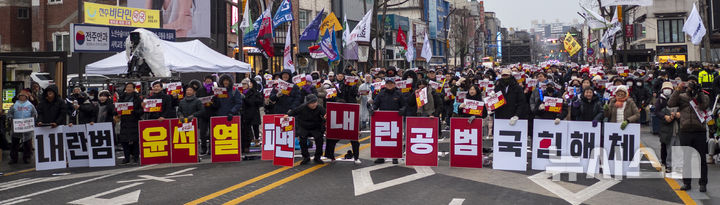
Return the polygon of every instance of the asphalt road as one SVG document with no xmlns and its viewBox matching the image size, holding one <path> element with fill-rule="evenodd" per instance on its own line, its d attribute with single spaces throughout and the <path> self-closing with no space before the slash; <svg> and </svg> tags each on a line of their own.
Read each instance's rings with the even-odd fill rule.
<svg viewBox="0 0 720 205">
<path fill-rule="evenodd" d="M 207 160 L 197 164 L 165 164 L 144 166 L 124 165 L 107 168 L 78 168 L 44 171 L 9 172 L 0 177 L 0 204 L 222 204 L 226 203 L 269 204 L 493 204 L 679 204 L 694 202 L 686 192 L 673 190 L 678 183 L 671 179 L 626 179 L 620 180 L 587 178 L 582 174 L 577 175 L 578 181 L 570 181 L 567 174 L 560 175 L 560 181 L 552 181 L 549 174 L 538 171 L 517 172 L 494 170 L 490 168 L 473 169 L 465 168 L 449 168 L 448 156 L 440 157 L 439 167 L 406 167 L 402 160 L 397 166 L 390 163 L 376 165 L 369 156 L 369 139 L 361 143 L 361 164 L 355 164 L 351 161 L 338 161 L 321 165 L 309 164 L 290 168 L 273 166 L 271 162 L 255 160 L 232 163 L 211 163 Z M 344 146 L 348 141 L 341 141 L 335 154 L 345 153 L 349 146 Z M 643 131 L 643 141 L 658 140 L 655 136 Z M 449 141 L 441 141 L 440 151 L 447 151 Z M 647 171 L 657 171 L 652 167 L 644 164 L 641 169 Z M 485 141 L 486 148 L 492 141 Z M 704 201 L 711 203 L 718 200 Z"/>
</svg>

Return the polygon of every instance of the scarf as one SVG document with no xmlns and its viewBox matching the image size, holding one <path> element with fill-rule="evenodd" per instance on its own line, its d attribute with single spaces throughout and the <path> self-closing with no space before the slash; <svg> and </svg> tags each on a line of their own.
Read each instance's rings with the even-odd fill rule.
<svg viewBox="0 0 720 205">
<path fill-rule="evenodd" d="M 615 104 L 616 108 L 622 108 L 623 105 L 628 98 L 628 95 L 627 95 L 623 98 L 616 97 L 616 102 Z"/>
<path fill-rule="evenodd" d="M 210 83 L 208 84 L 203 84 L 203 85 L 208 93 L 212 92 L 213 84 L 214 83 Z"/>
</svg>

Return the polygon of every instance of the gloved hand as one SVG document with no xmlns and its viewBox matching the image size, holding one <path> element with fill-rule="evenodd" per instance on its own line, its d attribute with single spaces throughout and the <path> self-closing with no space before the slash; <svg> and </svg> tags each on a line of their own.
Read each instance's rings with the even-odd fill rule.
<svg viewBox="0 0 720 205">
<path fill-rule="evenodd" d="M 592 127 L 597 127 L 598 125 L 598 121 L 597 120 L 593 120 L 592 123 Z"/>
<path fill-rule="evenodd" d="M 540 104 L 538 109 L 544 111 L 545 110 L 545 106 L 544 103 L 542 103 Z"/>
<path fill-rule="evenodd" d="M 227 116 L 227 120 L 228 122 L 232 121 L 233 117 L 233 115 L 232 114 L 228 114 Z"/>
<path fill-rule="evenodd" d="M 465 108 L 465 103 L 461 103 L 459 106 L 459 108 Z"/>
<path fill-rule="evenodd" d="M 554 121 L 554 124 L 557 125 L 562 121 L 558 118 L 557 117 Z"/>
<path fill-rule="evenodd" d="M 514 116 L 511 118 L 510 119 L 509 124 L 510 126 L 514 126 L 519 118 L 520 117 Z"/>
<path fill-rule="evenodd" d="M 625 130 L 625 129 L 627 126 L 629 122 L 626 120 L 624 121 L 623 121 L 620 128 L 622 129 L 620 130 Z"/>
<path fill-rule="evenodd" d="M 469 124 L 471 124 L 476 117 L 477 116 L 471 116 L 468 121 Z"/>
</svg>

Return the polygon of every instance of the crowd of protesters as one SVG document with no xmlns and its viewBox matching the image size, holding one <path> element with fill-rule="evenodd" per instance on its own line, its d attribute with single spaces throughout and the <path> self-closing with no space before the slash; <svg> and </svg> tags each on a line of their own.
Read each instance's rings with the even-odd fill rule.
<svg viewBox="0 0 720 205">
<path fill-rule="evenodd" d="M 251 146 L 260 144 L 261 114 L 283 114 L 297 118 L 296 134 L 302 150 L 303 164 L 310 162 L 309 146 L 316 146 L 313 162 L 318 163 L 335 159 L 335 146 L 339 140 L 324 139 L 326 110 L 326 102 L 360 103 L 361 129 L 368 129 L 374 111 L 398 111 L 401 116 L 439 117 L 442 129 L 448 129 L 451 117 L 485 118 L 485 137 L 492 138 L 492 119 L 509 119 L 510 125 L 521 119 L 549 119 L 558 123 L 563 120 L 592 122 L 592 126 L 597 126 L 602 122 L 622 123 L 622 130 L 629 123 L 651 124 L 652 132 L 658 135 L 662 145 L 661 164 L 667 165 L 670 145 L 692 146 L 703 156 L 709 154 L 706 130 L 714 139 L 718 130 L 713 120 L 704 123 L 697 117 L 695 109 L 714 109 L 715 101 L 720 85 L 716 65 L 708 64 L 685 65 L 681 63 L 634 67 L 620 67 L 586 66 L 567 63 L 545 63 L 537 65 L 510 65 L 494 68 L 474 68 L 450 69 L 442 67 L 402 69 L 392 67 L 372 69 L 364 74 L 351 66 L 326 73 L 316 72 L 306 73 L 305 83 L 297 84 L 293 80 L 297 73 L 287 70 L 278 73 L 258 75 L 251 74 L 236 78 L 229 75 L 211 76 L 183 83 L 183 93 L 168 94 L 163 81 L 153 81 L 148 95 L 140 95 L 134 83 L 117 86 L 118 90 L 104 90 L 97 92 L 86 92 L 79 86 L 62 98 L 54 85 L 41 90 L 37 84 L 18 92 L 13 106 L 7 111 L 6 120 L 35 117 L 37 126 L 51 126 L 113 122 L 120 127 L 117 139 L 124 153 L 123 163 L 138 162 L 138 120 L 185 118 L 198 120 L 200 154 L 209 154 L 209 118 L 217 116 L 228 117 L 241 116 L 241 144 L 243 152 L 248 153 Z M 494 110 L 483 108 L 482 115 L 473 115 L 462 112 L 466 105 L 461 99 L 482 101 L 492 93 L 504 95 L 505 104 Z M 12 156 L 11 165 L 19 162 L 18 150 L 23 149 L 23 161 L 28 164 L 31 154 L 31 136 L 27 133 L 12 134 L 11 150 Z M 141 108 L 120 116 L 113 103 L 128 102 L 145 107 L 144 99 L 160 99 L 163 108 L 156 112 L 144 112 Z M 546 98 L 563 98 L 561 112 L 549 112 L 544 102 Z M 351 141 L 352 148 L 345 157 L 359 163 L 359 141 Z M 427 103 L 418 107 L 415 91 L 427 88 Z M 699 190 L 704 191 L 707 183 L 707 163 L 703 163 Z M 279 80 L 294 84 L 288 93 L 277 88 Z M 229 91 L 220 97 L 214 90 L 219 86 Z M 690 182 L 686 180 L 682 189 L 690 189 Z M 201 98 L 210 97 L 211 102 L 202 102 Z M 376 159 L 375 163 L 384 163 L 386 159 Z M 717 118 L 716 111 L 712 110 L 713 119 Z"/>
</svg>

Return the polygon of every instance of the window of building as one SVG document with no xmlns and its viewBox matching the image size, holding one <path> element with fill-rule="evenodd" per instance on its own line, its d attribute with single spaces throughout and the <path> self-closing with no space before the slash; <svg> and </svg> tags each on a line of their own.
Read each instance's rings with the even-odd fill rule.
<svg viewBox="0 0 720 205">
<path fill-rule="evenodd" d="M 48 0 L 48 4 L 62 4 L 63 2 L 63 0 Z"/>
<path fill-rule="evenodd" d="M 29 8 L 18 8 L 18 12 L 17 17 L 19 19 L 29 19 Z"/>
<path fill-rule="evenodd" d="M 682 19 L 664 19 L 662 20 L 658 20 L 657 26 L 658 34 L 658 43 L 662 44 L 663 43 L 685 43 L 685 35 L 682 29 L 684 23 Z"/>
<path fill-rule="evenodd" d="M 53 34 L 53 51 L 70 51 L 70 37 L 68 32 L 58 32 Z"/>
<path fill-rule="evenodd" d="M 299 29 L 302 30 L 308 25 L 308 16 L 310 12 L 310 11 L 300 9 L 298 15 L 299 25 Z"/>
</svg>

